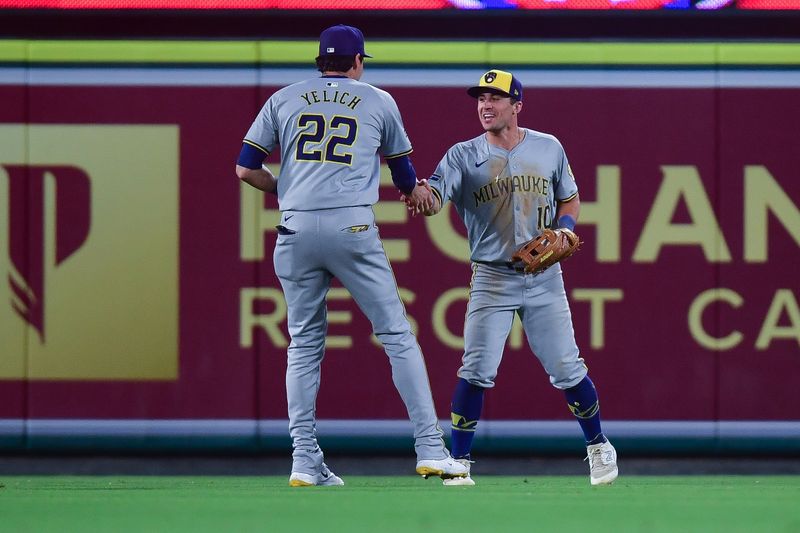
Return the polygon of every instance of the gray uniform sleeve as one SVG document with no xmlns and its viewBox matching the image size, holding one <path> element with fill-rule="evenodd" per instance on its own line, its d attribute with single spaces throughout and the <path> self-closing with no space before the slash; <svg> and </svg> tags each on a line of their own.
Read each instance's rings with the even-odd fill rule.
<svg viewBox="0 0 800 533">
<path fill-rule="evenodd" d="M 555 199 L 559 202 L 569 201 L 577 195 L 578 191 L 577 185 L 565 152 L 561 147 L 562 159 L 559 167 L 558 180 L 555 190 Z"/>
<path fill-rule="evenodd" d="M 252 124 L 245 137 L 244 142 L 254 147 L 263 151 L 268 155 L 270 154 L 278 143 L 278 122 L 276 118 L 275 105 L 276 95 L 272 95 L 266 102 Z"/>
<path fill-rule="evenodd" d="M 461 186 L 464 166 L 463 161 L 462 151 L 457 145 L 450 148 L 439 163 L 435 171 L 428 181 L 434 192 L 438 197 L 442 206 L 449 200 L 456 198 L 459 193 Z"/>
<path fill-rule="evenodd" d="M 384 127 L 382 133 L 380 151 L 382 155 L 387 158 L 392 158 L 397 157 L 411 153 L 412 149 L 410 141 L 404 127 L 398 106 L 390 94 L 384 91 L 378 90 L 383 100 L 383 115 Z"/>
</svg>

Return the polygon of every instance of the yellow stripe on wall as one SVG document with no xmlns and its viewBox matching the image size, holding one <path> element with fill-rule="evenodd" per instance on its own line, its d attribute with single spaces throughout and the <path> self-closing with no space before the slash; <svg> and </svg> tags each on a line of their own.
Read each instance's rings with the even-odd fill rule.
<svg viewBox="0 0 800 533">
<path fill-rule="evenodd" d="M 515 43 L 499 42 L 489 44 L 489 63 L 494 64 L 523 65 L 546 65 L 550 64 L 569 65 L 592 65 L 603 64 L 626 65 L 714 65 L 716 44 L 694 43 L 575 43 L 559 43 L 525 42 Z"/>
<path fill-rule="evenodd" d="M 800 44 L 794 43 L 720 43 L 719 48 L 719 64 L 758 65 L 762 64 L 785 65 L 800 65 Z"/>
<path fill-rule="evenodd" d="M 376 41 L 367 41 L 366 52 L 375 57 L 368 62 L 381 66 L 406 65 L 455 66 L 471 65 L 490 66 L 595 66 L 599 65 L 686 66 L 753 65 L 800 66 L 800 43 L 737 43 L 661 42 L 657 43 L 625 42 L 579 42 L 427 41 Z M 50 40 L 0 40 L 0 62 L 29 62 L 42 64 L 75 63 L 132 64 L 142 63 L 157 64 L 215 64 L 312 65 L 319 49 L 317 42 L 309 40 L 219 41 L 126 41 L 103 40 L 92 41 Z"/>
<path fill-rule="evenodd" d="M 29 41 L 21 40 L 0 40 L 0 61 L 9 62 L 24 62 L 28 60 L 28 56 L 27 54 Z"/>
<path fill-rule="evenodd" d="M 257 61 L 257 48 L 255 42 L 213 41 L 66 41 L 29 41 L 29 61 L 34 62 L 52 63 L 67 62 L 92 63 L 218 63 L 252 63 Z"/>
<path fill-rule="evenodd" d="M 313 66 L 314 59 L 318 54 L 318 43 L 315 41 L 262 41 L 257 43 L 258 52 L 261 63 L 280 64 L 295 64 L 306 63 Z"/>
<path fill-rule="evenodd" d="M 382 42 L 378 41 L 374 43 L 367 43 L 366 50 L 368 54 L 373 55 L 375 63 L 400 64 L 406 63 L 421 64 L 450 64 L 454 65 L 463 64 L 485 63 L 488 59 L 489 43 L 468 41 L 460 42 Z"/>
</svg>

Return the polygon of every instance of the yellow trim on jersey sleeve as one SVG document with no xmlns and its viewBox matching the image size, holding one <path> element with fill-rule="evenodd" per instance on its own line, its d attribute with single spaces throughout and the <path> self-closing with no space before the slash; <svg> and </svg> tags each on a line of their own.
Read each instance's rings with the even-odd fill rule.
<svg viewBox="0 0 800 533">
<path fill-rule="evenodd" d="M 565 203 L 570 201 L 574 199 L 578 196 L 578 192 L 577 192 L 572 195 L 566 198 L 567 199 L 558 200 L 559 203 Z"/>
<path fill-rule="evenodd" d="M 385 154 L 384 159 L 388 160 L 389 159 L 393 159 L 408 155 L 412 153 L 414 149 L 409 149 L 408 151 L 392 155 L 386 155 Z"/>
<path fill-rule="evenodd" d="M 431 185 L 431 190 L 438 200 L 441 208 L 442 204 L 443 205 L 442 197 L 440 192 L 436 187 L 432 186 Z"/>
<path fill-rule="evenodd" d="M 243 143 L 247 144 L 262 151 L 267 155 L 270 155 L 270 151 L 265 148 L 259 145 L 258 144 L 248 140 L 249 139 L 245 139 L 244 138 Z"/>
</svg>

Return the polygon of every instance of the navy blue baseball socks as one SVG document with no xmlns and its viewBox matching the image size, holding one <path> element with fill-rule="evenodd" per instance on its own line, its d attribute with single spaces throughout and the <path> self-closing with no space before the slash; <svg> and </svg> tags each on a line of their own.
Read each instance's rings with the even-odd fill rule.
<svg viewBox="0 0 800 533">
<path fill-rule="evenodd" d="M 598 444 L 607 441 L 602 432 L 600 420 L 599 402 L 595 386 L 591 380 L 587 375 L 576 385 L 564 391 L 568 404 L 570 410 L 577 419 L 580 426 L 584 434 L 587 445 Z"/>
<path fill-rule="evenodd" d="M 453 457 L 470 459 L 470 454 L 475 431 L 482 412 L 483 400 L 485 389 L 471 384 L 462 378 L 459 378 L 454 393 L 451 408 L 451 418 L 452 422 L 451 431 L 451 452 Z"/>
</svg>

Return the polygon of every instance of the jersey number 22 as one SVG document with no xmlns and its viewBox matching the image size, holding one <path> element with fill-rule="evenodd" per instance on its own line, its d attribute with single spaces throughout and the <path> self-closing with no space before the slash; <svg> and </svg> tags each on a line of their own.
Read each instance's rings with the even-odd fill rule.
<svg viewBox="0 0 800 533">
<path fill-rule="evenodd" d="M 352 146 L 356 139 L 357 123 L 353 117 L 333 116 L 328 124 L 325 116 L 317 114 L 301 114 L 298 120 L 298 127 L 305 130 L 298 137 L 296 152 L 297 161 L 328 162 L 351 165 L 353 155 L 346 149 Z M 324 146 L 319 145 L 327 135 L 329 129 L 333 131 Z"/>
</svg>

